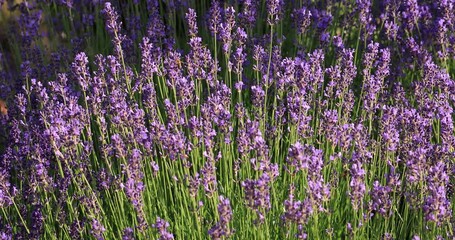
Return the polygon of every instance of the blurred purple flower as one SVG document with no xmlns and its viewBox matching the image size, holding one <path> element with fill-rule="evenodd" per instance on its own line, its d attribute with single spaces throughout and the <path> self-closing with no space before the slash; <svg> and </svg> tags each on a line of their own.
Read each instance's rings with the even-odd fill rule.
<svg viewBox="0 0 455 240">
<path fill-rule="evenodd" d="M 174 237 L 172 233 L 168 232 L 168 229 L 170 225 L 169 223 L 159 217 L 157 217 L 156 223 L 151 226 L 156 229 L 158 231 L 159 239 L 160 240 L 170 240 L 174 239 Z"/>
<path fill-rule="evenodd" d="M 278 23 L 280 21 L 284 5 L 284 1 L 280 0 L 268 0 L 266 4 L 267 6 L 267 11 L 268 15 L 267 16 L 267 20 L 268 24 L 273 26 L 274 25 Z"/>
<path fill-rule="evenodd" d="M 232 219 L 232 211 L 229 199 L 226 198 L 222 196 L 219 197 L 220 202 L 218 206 L 218 213 L 220 217 L 220 218 L 219 222 L 215 223 L 217 224 L 211 228 L 210 228 L 208 232 L 212 239 L 223 239 L 232 235 L 233 231 L 229 228 L 229 224 Z"/>
<path fill-rule="evenodd" d="M 91 226 L 91 233 L 95 239 L 96 238 L 98 240 L 103 240 L 104 238 L 103 234 L 106 230 L 104 226 L 97 220 L 96 219 L 92 219 Z"/>
</svg>

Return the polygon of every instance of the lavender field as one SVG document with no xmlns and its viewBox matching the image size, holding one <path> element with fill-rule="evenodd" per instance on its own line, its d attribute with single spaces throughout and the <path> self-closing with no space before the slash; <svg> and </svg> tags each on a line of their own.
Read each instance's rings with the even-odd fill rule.
<svg viewBox="0 0 455 240">
<path fill-rule="evenodd" d="M 94 239 L 98 240 L 185 239 L 454 239 L 455 135 L 454 129 L 455 79 L 455 0 L 311 0 L 212 0 L 111 0 L 0 0 L 0 239 Z"/>
</svg>

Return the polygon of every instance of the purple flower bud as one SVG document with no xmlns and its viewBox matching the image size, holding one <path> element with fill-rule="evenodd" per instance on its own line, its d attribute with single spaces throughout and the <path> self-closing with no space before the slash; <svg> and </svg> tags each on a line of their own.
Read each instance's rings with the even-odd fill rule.
<svg viewBox="0 0 455 240">
<path fill-rule="evenodd" d="M 303 7 L 299 9 L 295 9 L 291 16 L 294 18 L 294 23 L 297 29 L 298 33 L 302 34 L 306 32 L 311 23 L 311 18 L 312 16 L 311 11 L 304 7 Z"/>
<path fill-rule="evenodd" d="M 102 14 L 104 14 L 106 19 L 106 28 L 109 33 L 114 34 L 118 34 L 120 31 L 122 22 L 118 22 L 118 20 L 119 16 L 110 2 L 106 2 L 102 11 Z"/>
<path fill-rule="evenodd" d="M 82 91 L 86 92 L 88 88 L 88 85 L 91 84 L 91 76 L 88 69 L 88 58 L 84 52 L 80 52 L 82 53 L 77 54 L 75 58 L 75 60 L 72 64 L 72 67 L 73 73 L 81 87 Z"/>
<path fill-rule="evenodd" d="M 134 236 L 134 232 L 133 229 L 128 227 L 129 228 L 125 228 L 123 232 L 122 240 L 135 240 Z"/>
<path fill-rule="evenodd" d="M 449 182 L 449 177 L 447 174 L 446 164 L 440 160 L 433 165 L 429 170 L 428 177 L 427 176 L 429 194 L 426 198 L 423 208 L 425 214 L 425 218 L 427 221 L 434 222 L 438 225 L 445 223 L 451 219 L 452 214 L 452 210 L 451 203 L 447 196 L 447 186 Z"/>
<path fill-rule="evenodd" d="M 375 181 L 373 184 L 373 188 L 370 192 L 371 197 L 370 206 L 371 210 L 380 214 L 386 217 L 390 216 L 392 214 L 391 209 L 392 205 L 392 201 L 390 197 L 392 189 L 388 186 L 380 186 L 379 182 Z"/>
<path fill-rule="evenodd" d="M 221 14 L 222 8 L 221 10 L 220 2 L 217 0 L 213 1 L 212 2 L 209 10 L 208 17 L 208 27 L 212 35 L 216 35 L 218 34 L 220 30 L 221 18 Z"/>
<path fill-rule="evenodd" d="M 351 197 L 351 202 L 353 206 L 354 210 L 358 210 L 360 205 L 363 204 L 363 199 L 366 189 L 365 182 L 365 175 L 366 173 L 360 161 L 354 159 L 354 163 L 351 165 L 351 169 L 350 171 L 351 175 L 350 188 L 349 196 Z"/>
<path fill-rule="evenodd" d="M 267 11 L 268 15 L 267 17 L 267 21 L 269 25 L 273 25 L 277 24 L 280 21 L 284 3 L 284 1 L 280 0 L 268 0 L 267 3 Z"/>
<path fill-rule="evenodd" d="M 228 7 L 225 11 L 225 21 L 221 24 L 220 29 L 220 37 L 223 44 L 222 48 L 224 53 L 226 54 L 230 54 L 231 50 L 232 40 L 233 42 L 232 32 L 234 28 L 235 22 L 235 11 L 233 7 Z"/>
<path fill-rule="evenodd" d="M 167 231 L 170 225 L 170 224 L 163 219 L 162 219 L 159 217 L 157 217 L 156 223 L 151 226 L 156 229 L 158 231 L 159 239 L 160 240 L 173 240 L 174 238 L 173 234 Z"/>
<path fill-rule="evenodd" d="M 98 240 L 103 240 L 104 238 L 103 233 L 107 230 L 104 227 L 98 220 L 94 219 L 93 218 L 91 225 L 91 234 Z"/>
<path fill-rule="evenodd" d="M 259 1 L 251 0 L 243 0 L 243 7 L 239 15 L 240 22 L 248 28 L 252 28 L 255 25 L 257 16 L 257 10 Z"/>
<path fill-rule="evenodd" d="M 218 213 L 220 217 L 220 219 L 208 232 L 212 239 L 222 239 L 230 236 L 233 232 L 234 231 L 229 228 L 229 224 L 232 219 L 232 211 L 229 199 L 225 198 L 222 196 L 219 197 L 220 202 L 218 206 Z"/>
<path fill-rule="evenodd" d="M 196 18 L 197 18 L 195 10 L 190 8 L 186 14 L 186 18 L 188 26 L 188 29 L 190 37 L 196 37 L 198 33 L 198 29 L 197 22 Z"/>
</svg>

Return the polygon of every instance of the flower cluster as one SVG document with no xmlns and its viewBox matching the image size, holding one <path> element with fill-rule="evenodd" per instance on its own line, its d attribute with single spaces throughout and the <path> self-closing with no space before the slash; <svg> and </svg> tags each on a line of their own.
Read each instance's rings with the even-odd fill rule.
<svg viewBox="0 0 455 240">
<path fill-rule="evenodd" d="M 435 0 L 376 1 L 366 0 L 322 1 L 244 0 L 232 1 L 186 1 L 132 0 L 128 1 L 58 0 L 0 1 L 0 199 L 0 238 L 5 239 L 229 239 L 270 239 L 275 238 L 324 239 L 367 238 L 402 239 L 453 239 L 455 130 L 454 119 L 455 93 L 455 5 L 453 0 Z"/>
</svg>

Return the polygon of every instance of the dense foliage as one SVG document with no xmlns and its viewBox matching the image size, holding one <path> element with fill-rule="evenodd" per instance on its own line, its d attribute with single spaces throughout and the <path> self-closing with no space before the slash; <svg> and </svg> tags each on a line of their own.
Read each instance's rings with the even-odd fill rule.
<svg viewBox="0 0 455 240">
<path fill-rule="evenodd" d="M 332 1 L 236 0 L 217 1 L 181 0 L 159 1 L 49 0 L 0 1 L 0 169 L 0 239 L 378 239 L 454 239 L 455 142 L 453 112 L 455 96 L 455 0 L 393 0 L 381 1 L 359 0 Z"/>
</svg>

